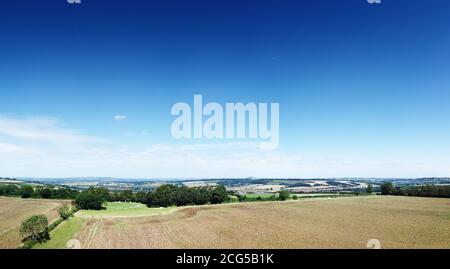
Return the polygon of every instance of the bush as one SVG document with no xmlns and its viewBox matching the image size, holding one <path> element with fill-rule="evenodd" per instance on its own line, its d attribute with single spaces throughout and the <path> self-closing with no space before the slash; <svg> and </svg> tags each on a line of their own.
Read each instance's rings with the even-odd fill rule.
<svg viewBox="0 0 450 269">
<path fill-rule="evenodd" d="M 59 208 L 58 212 L 60 216 L 63 220 L 67 219 L 73 215 L 73 209 L 66 205 L 64 205 L 60 208 Z"/>
<path fill-rule="evenodd" d="M 228 195 L 228 201 L 232 203 L 239 202 L 239 197 L 235 195 Z"/>
<path fill-rule="evenodd" d="M 298 200 L 298 196 L 297 195 L 293 195 L 292 199 L 294 200 Z"/>
<path fill-rule="evenodd" d="M 39 243 L 44 242 L 49 239 L 48 218 L 44 215 L 35 215 L 23 221 L 20 229 L 20 233 L 23 238 L 23 242 L 30 241 L 35 243 Z"/>
</svg>

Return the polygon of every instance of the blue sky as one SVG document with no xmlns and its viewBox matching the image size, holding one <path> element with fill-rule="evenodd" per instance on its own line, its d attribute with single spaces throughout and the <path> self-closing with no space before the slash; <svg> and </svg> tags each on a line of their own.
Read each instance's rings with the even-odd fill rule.
<svg viewBox="0 0 450 269">
<path fill-rule="evenodd" d="M 383 0 L 381 4 L 369 4 L 364 0 L 269 1 L 196 1 L 116 1 L 84 0 L 78 5 L 71 5 L 62 0 L 4 2 L 0 11 L 0 142 L 0 176 L 66 177 L 73 176 L 156 177 L 340 177 L 344 176 L 395 177 L 450 176 L 450 15 L 450 2 L 446 0 Z M 194 94 L 202 94 L 206 102 L 280 102 L 280 146 L 274 150 L 262 150 L 250 141 L 174 140 L 169 129 L 174 118 L 169 110 L 175 102 L 192 102 Z M 125 115 L 126 119 L 114 120 L 115 115 Z"/>
</svg>

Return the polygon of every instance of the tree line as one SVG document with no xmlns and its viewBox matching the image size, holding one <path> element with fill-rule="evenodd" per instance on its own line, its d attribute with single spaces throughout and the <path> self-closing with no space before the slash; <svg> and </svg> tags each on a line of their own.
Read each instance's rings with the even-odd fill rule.
<svg viewBox="0 0 450 269">
<path fill-rule="evenodd" d="M 446 198 L 450 198 L 450 185 L 432 185 L 416 186 L 396 187 L 390 182 L 386 182 L 381 185 L 380 189 L 382 195 L 389 195 L 408 196 L 429 197 Z"/>
<path fill-rule="evenodd" d="M 92 188 L 83 191 L 75 198 L 75 205 L 80 209 L 92 209 L 97 210 L 102 209 L 105 202 L 119 201 L 126 202 L 137 202 L 146 204 L 149 207 L 162 207 L 211 204 L 219 204 L 228 200 L 228 193 L 223 185 L 216 186 L 196 187 L 191 188 L 189 187 L 166 184 L 161 186 L 154 190 L 149 192 L 134 192 L 130 190 L 126 190 L 121 192 L 110 193 L 108 189 L 102 187 L 100 188 Z"/>
<path fill-rule="evenodd" d="M 40 186 L 34 187 L 30 185 L 26 185 L 2 184 L 0 187 L 0 196 L 20 197 L 25 198 L 31 198 L 54 199 L 74 199 L 78 196 L 79 192 L 77 190 L 61 187 L 44 186 Z"/>
</svg>

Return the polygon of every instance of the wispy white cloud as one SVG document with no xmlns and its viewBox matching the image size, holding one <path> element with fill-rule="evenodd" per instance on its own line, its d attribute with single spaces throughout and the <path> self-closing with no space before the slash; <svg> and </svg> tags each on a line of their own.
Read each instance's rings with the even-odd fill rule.
<svg viewBox="0 0 450 269">
<path fill-rule="evenodd" d="M 119 121 L 127 119 L 127 116 L 125 115 L 115 115 L 114 118 L 115 121 Z"/>
<path fill-rule="evenodd" d="M 34 150 L 31 150 L 31 148 L 24 147 L 19 145 L 8 143 L 6 143 L 0 142 L 0 154 L 4 153 L 5 154 L 29 154 L 34 152 Z"/>
<path fill-rule="evenodd" d="M 327 156 L 286 152 L 281 149 L 263 150 L 258 142 L 195 144 L 165 144 L 143 145 L 116 143 L 109 140 L 85 135 L 81 132 L 67 128 L 56 119 L 48 118 L 32 118 L 24 119 L 0 117 L 0 176 L 63 177 L 101 176 L 146 178 L 153 177 L 161 178 L 250 177 L 337 177 L 341 176 L 392 177 L 450 176 L 450 163 L 449 158 L 426 159 L 426 157 L 404 159 L 390 156 L 366 157 L 347 156 L 336 153 Z"/>
<path fill-rule="evenodd" d="M 60 123 L 56 119 L 44 117 L 40 117 L 21 119 L 0 116 L 0 134 L 14 138 L 29 141 L 41 141 L 64 144 L 79 143 L 86 143 L 95 141 L 96 138 L 80 134 L 73 130 L 62 127 Z"/>
</svg>

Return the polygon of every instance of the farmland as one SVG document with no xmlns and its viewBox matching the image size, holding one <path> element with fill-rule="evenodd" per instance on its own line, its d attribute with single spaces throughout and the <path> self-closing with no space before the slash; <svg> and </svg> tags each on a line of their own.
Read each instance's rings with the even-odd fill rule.
<svg viewBox="0 0 450 269">
<path fill-rule="evenodd" d="M 34 199 L 6 198 L 0 196 L 0 248 L 16 248 L 20 243 L 21 239 L 19 233 L 20 224 L 26 218 L 36 214 L 45 214 L 48 218 L 50 223 L 58 217 L 57 209 L 64 203 L 68 203 L 67 201 Z"/>
<path fill-rule="evenodd" d="M 119 214 L 106 217 L 89 215 L 82 211 L 73 220 L 82 219 L 81 225 L 70 231 L 72 235 L 64 233 L 64 240 L 58 239 L 59 235 L 55 233 L 47 246 L 52 246 L 51 242 L 55 240 L 62 242 L 71 237 L 80 241 L 82 248 L 296 248 L 365 248 L 368 239 L 379 239 L 383 248 L 450 248 L 450 199 L 420 198 L 384 196 L 369 196 L 371 197 L 322 198 L 283 202 L 268 202 L 246 203 L 206 206 L 190 206 L 151 216 L 137 217 L 129 217 Z M 60 242 L 52 247 L 64 247 Z"/>
</svg>

